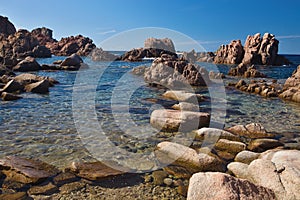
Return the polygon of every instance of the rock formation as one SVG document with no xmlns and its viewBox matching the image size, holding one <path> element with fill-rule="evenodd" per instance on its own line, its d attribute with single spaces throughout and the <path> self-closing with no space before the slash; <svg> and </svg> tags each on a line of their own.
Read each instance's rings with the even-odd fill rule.
<svg viewBox="0 0 300 200">
<path fill-rule="evenodd" d="M 281 93 L 279 97 L 280 97 L 284 99 L 293 101 L 298 102 L 300 102 L 300 64 L 294 72 L 293 72 L 292 76 L 287 79 L 283 87 L 283 93 Z"/>
<path fill-rule="evenodd" d="M 101 48 L 96 48 L 91 52 L 90 56 L 93 61 L 113 61 L 117 59 L 119 57 L 107 51 L 105 51 Z"/>
<path fill-rule="evenodd" d="M 3 34 L 7 36 L 8 35 L 14 34 L 16 31 L 16 29 L 13 24 L 9 21 L 7 17 L 0 16 L 0 34 Z"/>
<path fill-rule="evenodd" d="M 242 60 L 244 55 L 244 50 L 240 40 L 234 40 L 228 45 L 223 45 L 217 50 L 216 55 L 214 59 L 214 62 L 219 64 L 237 64 L 241 63 Z"/>
<path fill-rule="evenodd" d="M 31 31 L 31 33 L 32 37 L 36 38 L 39 41 L 40 45 L 46 45 L 48 43 L 52 43 L 57 42 L 53 37 L 53 35 L 52 37 L 53 31 L 51 29 L 44 27 L 40 28 L 37 28 Z"/>
<path fill-rule="evenodd" d="M 176 52 L 175 47 L 171 39 L 167 38 L 160 39 L 154 38 L 147 38 L 144 43 L 144 47 L 145 49 L 150 48 L 158 49 L 163 50 L 169 51 L 174 53 Z"/>
<path fill-rule="evenodd" d="M 265 75 L 257 70 L 256 69 L 254 65 L 253 65 L 249 67 L 245 64 L 244 63 L 240 63 L 237 67 L 230 68 L 228 75 L 233 76 L 239 76 L 247 78 L 253 77 L 251 78 L 262 78 L 266 77 Z"/>
</svg>

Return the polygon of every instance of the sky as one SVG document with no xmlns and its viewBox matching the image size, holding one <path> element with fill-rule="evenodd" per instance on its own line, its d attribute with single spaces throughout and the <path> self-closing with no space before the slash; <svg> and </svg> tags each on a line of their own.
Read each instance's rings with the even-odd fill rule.
<svg viewBox="0 0 300 200">
<path fill-rule="evenodd" d="M 227 44 L 232 40 L 237 39 L 241 39 L 243 43 L 248 35 L 252 35 L 259 32 L 262 34 L 266 32 L 274 34 L 280 42 L 279 53 L 284 54 L 300 54 L 300 16 L 299 11 L 300 5 L 300 1 L 296 0 L 254 0 L 250 1 L 236 0 L 171 0 L 167 1 L 159 0 L 128 0 L 124 1 L 120 0 L 87 0 L 83 1 L 57 0 L 48 1 L 34 0 L 0 0 L 0 15 L 7 16 L 17 29 L 22 28 L 30 30 L 39 27 L 47 27 L 53 30 L 53 37 L 59 40 L 62 37 L 80 34 L 91 38 L 98 47 L 103 44 L 106 48 L 116 48 L 118 47 L 105 45 L 102 43 L 108 39 L 112 42 L 115 35 L 123 35 L 122 39 L 131 38 L 129 41 L 135 40 L 136 45 L 142 48 L 144 38 L 135 37 L 134 30 L 140 30 L 144 28 L 144 34 L 150 29 L 144 27 L 157 27 L 163 38 L 163 30 L 186 36 L 190 41 L 178 41 L 175 44 L 177 50 L 187 50 L 195 45 L 186 46 L 181 44 L 189 44 L 191 40 L 196 41 L 207 51 L 216 51 L 221 44 Z M 121 48 L 130 48 L 124 44 Z M 124 32 L 130 35 L 128 38 Z M 114 43 L 119 43 L 117 39 Z"/>
</svg>

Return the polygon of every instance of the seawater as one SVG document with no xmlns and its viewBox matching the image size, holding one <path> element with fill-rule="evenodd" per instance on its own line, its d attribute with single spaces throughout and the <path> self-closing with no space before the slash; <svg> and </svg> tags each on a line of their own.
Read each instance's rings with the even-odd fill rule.
<svg viewBox="0 0 300 200">
<path fill-rule="evenodd" d="M 32 158 L 37 158 L 60 167 L 68 166 L 72 162 L 78 160 L 90 161 L 95 160 L 82 143 L 82 135 L 78 134 L 74 121 L 72 105 L 74 85 L 78 72 L 66 71 L 38 71 L 37 75 L 53 77 L 61 83 L 50 89 L 50 93 L 46 95 L 27 93 L 21 94 L 24 98 L 17 101 L 9 102 L 0 101 L 0 158 L 9 155 L 17 155 Z M 130 151 L 132 146 L 145 151 L 153 148 L 162 138 L 151 137 L 157 133 L 148 125 L 151 111 L 166 105 L 159 105 L 147 100 L 159 98 L 165 90 L 148 86 L 144 84 L 143 78 L 129 73 L 133 68 L 142 65 L 151 66 L 150 62 L 129 63 L 120 61 L 111 63 L 103 62 L 93 62 L 85 57 L 85 62 L 94 67 L 86 69 L 89 73 L 87 80 L 93 79 L 95 86 L 95 102 L 93 106 L 101 129 L 114 144 Z M 254 122 L 263 124 L 268 131 L 280 134 L 293 133 L 300 135 L 300 104 L 284 101 L 278 98 L 268 99 L 255 95 L 242 92 L 226 87 L 226 109 L 225 128 L 238 124 L 245 124 Z M 286 56 L 296 64 L 290 66 L 266 67 L 262 66 L 257 68 L 269 77 L 267 80 L 276 79 L 282 84 L 290 76 L 300 62 L 300 56 Z M 39 64 L 50 64 L 56 60 L 63 59 L 63 57 L 53 57 L 45 59 L 38 59 Z M 230 66 L 218 65 L 218 70 L 227 75 Z M 204 111 L 210 111 L 210 103 L 201 103 L 200 108 Z M 209 95 L 206 88 L 195 88 L 198 93 Z M 236 78 L 228 78 L 224 80 L 225 84 L 239 80 Z M 135 135 L 129 136 L 124 135 L 124 129 L 128 132 L 133 131 Z M 197 63 L 210 69 L 212 64 L 204 63 Z M 135 122 L 135 127 L 125 126 L 130 121 Z M 125 114 L 130 118 L 119 117 Z M 143 137 L 139 137 L 138 129 Z M 86 95 L 83 91 L 82 96 Z"/>
</svg>

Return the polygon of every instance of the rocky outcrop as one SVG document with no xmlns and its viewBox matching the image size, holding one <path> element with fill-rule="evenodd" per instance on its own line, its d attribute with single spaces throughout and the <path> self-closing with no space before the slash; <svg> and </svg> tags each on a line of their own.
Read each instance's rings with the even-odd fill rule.
<svg viewBox="0 0 300 200">
<path fill-rule="evenodd" d="M 93 61 L 113 61 L 117 59 L 119 57 L 107 51 L 105 51 L 101 48 L 96 48 L 91 52 L 90 56 Z"/>
<path fill-rule="evenodd" d="M 192 51 L 188 52 L 183 52 L 182 54 L 182 58 L 192 63 L 197 62 L 213 62 L 215 56 L 213 52 L 197 52 L 193 49 Z"/>
<path fill-rule="evenodd" d="M 39 42 L 40 45 L 47 45 L 47 43 L 52 43 L 57 42 L 53 37 L 53 35 L 52 37 L 53 31 L 51 29 L 44 27 L 40 28 L 37 28 L 31 31 L 31 33 L 32 37 L 36 38 Z"/>
<path fill-rule="evenodd" d="M 59 56 L 68 56 L 75 53 L 81 56 L 85 56 L 89 55 L 96 46 L 90 38 L 82 36 L 83 35 L 77 35 L 76 37 L 72 36 L 64 38 L 63 37 L 60 41 L 52 43 L 47 43 L 46 46 L 48 48 L 51 50 L 52 54 Z"/>
<path fill-rule="evenodd" d="M 163 50 L 175 53 L 176 52 L 175 47 L 172 40 L 168 38 L 159 39 L 155 38 L 147 38 L 144 43 L 144 48 L 146 49 L 150 48 Z"/>
<path fill-rule="evenodd" d="M 230 68 L 228 75 L 233 76 L 239 76 L 247 78 L 262 78 L 266 77 L 265 75 L 257 70 L 254 65 L 253 65 L 249 67 L 245 64 L 244 63 L 240 63 L 237 67 Z"/>
<path fill-rule="evenodd" d="M 240 40 L 234 40 L 228 45 L 223 45 L 216 51 L 216 55 L 214 59 L 214 62 L 220 64 L 240 64 L 244 56 L 244 50 Z"/>
<path fill-rule="evenodd" d="M 171 87 L 179 89 L 182 88 L 186 88 L 187 85 L 196 86 L 205 86 L 210 83 L 207 70 L 190 63 L 185 60 L 179 60 L 169 55 L 163 55 L 163 56 L 154 60 L 151 66 L 147 71 L 144 76 L 145 81 L 151 85 L 155 86 L 156 85 L 161 85 L 167 87 Z"/>
<path fill-rule="evenodd" d="M 139 62 L 143 60 L 145 58 L 156 58 L 160 57 L 165 54 L 174 57 L 174 59 L 177 58 L 177 54 L 163 49 L 147 48 L 148 49 L 142 48 L 135 48 L 137 49 L 133 49 L 127 52 L 123 55 L 118 58 L 117 60 L 119 60 L 131 62 Z"/>
<path fill-rule="evenodd" d="M 278 97 L 281 93 L 281 85 L 278 84 L 273 82 L 269 83 L 264 80 L 256 81 L 257 80 L 252 80 L 251 83 L 247 83 L 243 80 L 238 81 L 240 82 L 234 83 L 231 85 L 242 91 L 260 95 L 264 97 Z"/>
<path fill-rule="evenodd" d="M 262 38 L 260 33 L 258 33 L 253 36 L 248 36 L 245 43 L 244 48 L 242 45 L 240 40 L 234 40 L 228 45 L 222 45 L 217 51 L 214 60 L 215 63 L 224 64 L 238 64 L 243 63 L 247 65 L 283 65 L 290 64 L 290 62 L 282 56 L 278 55 L 279 41 L 275 37 L 275 36 L 269 33 L 265 33 Z"/>
<path fill-rule="evenodd" d="M 273 149 L 275 150 L 270 150 L 261 154 L 259 158 L 253 161 L 248 165 L 244 164 L 242 168 L 240 167 L 235 167 L 233 171 L 235 176 L 242 176 L 246 179 L 255 184 L 262 186 L 271 190 L 275 193 L 276 199 L 288 200 L 289 199 L 300 199 L 300 178 L 299 174 L 300 158 L 300 151 L 296 150 L 287 150 Z"/>
<path fill-rule="evenodd" d="M 0 16 L 0 34 L 9 35 L 14 34 L 16 31 L 16 29 L 14 25 L 9 21 L 7 17 Z"/>
<path fill-rule="evenodd" d="M 300 64 L 294 72 L 293 72 L 292 76 L 287 79 L 283 87 L 283 91 L 284 90 L 279 96 L 280 98 L 292 101 L 299 102 L 300 102 Z"/>
<path fill-rule="evenodd" d="M 252 183 L 246 180 L 236 178 L 229 175 L 223 173 L 213 172 L 208 172 L 204 173 L 200 173 L 194 174 L 190 180 L 187 199 L 190 200 L 198 200 L 202 199 L 209 200 L 223 199 L 238 200 L 256 200 L 260 199 L 269 200 L 275 200 L 275 195 L 273 191 L 269 189 Z"/>
</svg>

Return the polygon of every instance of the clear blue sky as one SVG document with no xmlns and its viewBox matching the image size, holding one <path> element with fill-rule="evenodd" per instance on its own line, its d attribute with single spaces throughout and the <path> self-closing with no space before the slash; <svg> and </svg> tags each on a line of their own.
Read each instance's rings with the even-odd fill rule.
<svg viewBox="0 0 300 200">
<path fill-rule="evenodd" d="M 217 49 L 219 45 L 225 44 L 234 39 L 240 39 L 244 40 L 248 34 L 269 32 L 274 34 L 279 37 L 280 43 L 280 53 L 287 53 L 300 54 L 300 1 L 296 0 L 254 0 L 250 1 L 242 0 L 175 0 L 171 1 L 153 0 L 149 1 L 141 0 L 101 0 L 87 1 L 54 0 L 50 1 L 32 0 L 0 0 L 0 14 L 8 17 L 14 23 L 17 28 L 25 28 L 30 30 L 37 27 L 45 26 L 54 30 L 54 37 L 57 39 L 72 35 L 81 34 L 92 38 L 96 44 L 113 35 L 133 28 L 152 27 L 159 27 L 171 29 L 181 32 L 200 42 L 205 49 L 209 51 L 213 51 Z"/>
</svg>

